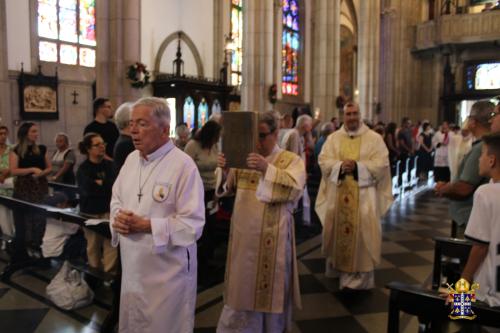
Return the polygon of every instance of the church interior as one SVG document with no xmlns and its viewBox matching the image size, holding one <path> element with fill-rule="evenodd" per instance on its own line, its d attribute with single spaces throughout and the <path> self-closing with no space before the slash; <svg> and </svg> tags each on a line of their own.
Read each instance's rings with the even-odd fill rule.
<svg viewBox="0 0 500 333">
<path fill-rule="evenodd" d="M 86 126 L 94 120 L 96 99 L 105 97 L 113 112 L 124 103 L 152 96 L 165 100 L 170 110 L 170 138 L 180 141 L 179 123 L 190 135 L 226 112 L 275 112 L 285 129 L 294 127 L 298 116 L 310 115 L 312 148 L 306 148 L 307 189 L 310 199 L 310 217 L 304 220 L 305 203 L 300 204 L 294 214 L 296 257 L 302 308 L 293 308 L 290 332 L 427 332 L 439 313 L 444 321 L 448 315 L 437 289 L 460 278 L 471 244 L 463 238 L 449 214 L 450 199 L 434 194 L 438 178 L 433 163 L 439 144 L 428 151 L 428 163 L 420 154 L 420 135 L 428 126 L 435 133 L 452 130 L 460 139 L 474 103 L 481 100 L 500 105 L 500 0 L 101 0 L 0 0 L 0 152 L 18 143 L 20 129 L 28 121 L 38 128 L 37 143 L 46 147 L 50 159 L 60 150 L 56 139 L 62 135 L 74 153 L 74 172 L 86 157 L 77 150 Z M 322 247 L 322 225 L 314 210 L 322 176 L 315 147 L 328 123 L 335 130 L 343 126 L 345 106 L 354 101 L 362 122 L 381 135 L 389 148 L 393 203 L 381 220 L 381 259 L 374 271 L 374 289 L 347 292 L 339 289 L 339 278 L 325 275 L 326 260 Z M 94 298 L 84 306 L 69 310 L 56 305 L 47 294 L 47 287 L 61 269 L 64 260 L 45 258 L 36 248 L 29 252 L 31 264 L 12 268 L 13 219 L 22 211 L 86 228 L 86 217 L 71 209 L 56 212 L 45 205 L 14 198 L 3 183 L 0 187 L 0 331 L 17 333 L 112 332 L 117 328 L 109 323 L 115 296 L 116 275 L 89 266 L 85 259 L 85 243 L 78 243 L 83 257 L 69 264 L 88 282 Z M 232 203 L 223 201 L 214 209 L 210 255 L 198 257 L 198 279 L 194 326 L 195 333 L 215 332 L 224 304 L 224 286 Z M 480 323 L 500 329 L 500 309 L 482 304 L 474 306 Z M 64 184 L 48 176 L 48 194 L 61 191 L 77 204 L 78 184 Z M 400 159 L 399 132 L 407 129 L 411 133 L 409 153 Z M 458 332 L 462 327 L 452 320 L 444 332 Z M 391 133 L 397 155 L 393 161 L 387 135 Z M 109 234 L 109 225 L 100 224 L 102 234 Z M 198 240 L 198 255 L 208 247 Z M 454 179 L 450 161 L 447 181 Z M 2 142 L 2 127 L 8 132 Z M 286 118 L 295 123 L 284 125 Z"/>
</svg>

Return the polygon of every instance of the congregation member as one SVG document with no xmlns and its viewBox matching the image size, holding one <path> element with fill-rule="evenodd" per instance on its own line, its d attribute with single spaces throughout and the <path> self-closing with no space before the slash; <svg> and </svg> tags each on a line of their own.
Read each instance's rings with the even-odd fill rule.
<svg viewBox="0 0 500 333">
<path fill-rule="evenodd" d="M 401 127 L 397 134 L 397 144 L 399 148 L 400 156 L 400 160 L 405 164 L 406 159 L 414 155 L 414 147 L 413 140 L 412 125 L 411 121 L 408 117 L 404 117 L 401 123 Z"/>
<path fill-rule="evenodd" d="M 119 130 L 120 134 L 115 144 L 113 155 L 113 162 L 115 169 L 117 175 L 119 171 L 130 153 L 135 150 L 131 136 L 130 131 L 130 120 L 132 108 L 133 103 L 127 102 L 119 106 L 115 113 L 114 118 L 115 123 Z"/>
<path fill-rule="evenodd" d="M 31 122 L 26 122 L 21 125 L 18 130 L 17 135 L 18 140 L 10 155 L 9 162 L 11 175 L 16 177 L 14 181 L 13 197 L 15 198 L 34 203 L 42 203 L 43 199 L 48 193 L 48 185 L 47 176 L 51 171 L 51 161 L 48 156 L 46 146 L 37 144 L 39 133 L 37 125 Z M 38 249 L 41 244 L 44 232 L 45 218 L 29 212 L 18 210 L 14 210 L 15 234 L 14 244 L 15 252 L 10 262 L 23 261 L 28 259 L 28 255 L 25 244 L 27 240 L 33 248 Z"/>
<path fill-rule="evenodd" d="M 120 245 L 122 268 L 122 284 L 120 302 L 119 332 L 193 332 L 197 283 L 197 256 L 196 241 L 201 236 L 205 220 L 205 210 L 203 202 L 203 184 L 195 163 L 190 157 L 174 146 L 169 137 L 170 111 L 164 99 L 153 97 L 139 99 L 133 106 L 130 125 L 131 134 L 136 150 L 127 158 L 113 187 L 113 194 L 111 204 L 111 222 L 112 242 L 114 246 Z"/>
<path fill-rule="evenodd" d="M 222 127 L 215 121 L 211 120 L 204 124 L 193 140 L 190 140 L 185 147 L 184 152 L 192 158 L 196 165 L 200 174 L 203 184 L 204 190 L 205 218 L 206 222 L 202 236 L 200 239 L 198 253 L 199 272 L 200 280 L 208 280 L 210 275 L 208 271 L 208 261 L 212 258 L 215 247 L 214 233 L 216 232 L 216 225 L 215 216 L 211 215 L 211 212 L 215 206 L 215 185 L 216 181 L 215 174 L 215 170 L 217 167 L 217 158 L 219 153 L 218 144 Z"/>
<path fill-rule="evenodd" d="M 392 203 L 390 168 L 387 148 L 381 136 L 368 128 L 360 119 L 360 111 L 357 103 L 347 102 L 344 109 L 344 126 L 329 136 L 324 145 L 318 161 L 322 172 L 322 178 L 316 202 L 316 211 L 323 226 L 323 239 L 322 250 L 327 258 L 327 276 L 340 275 L 340 289 L 370 289 L 375 287 L 374 270 L 380 261 L 382 240 L 380 220 Z"/>
<path fill-rule="evenodd" d="M 185 123 L 181 123 L 176 126 L 175 133 L 175 138 L 174 142 L 175 146 L 181 150 L 184 150 L 185 146 L 186 146 L 190 139 L 190 134 L 191 134 L 189 129 Z"/>
<path fill-rule="evenodd" d="M 79 144 L 79 151 L 88 158 L 80 165 L 77 171 L 77 180 L 79 197 L 80 213 L 83 215 L 92 219 L 100 219 L 107 220 L 109 217 L 109 208 L 111 197 L 112 186 L 115 178 L 113 163 L 105 159 L 106 145 L 102 137 L 96 133 L 87 133 Z M 87 256 L 89 266 L 106 272 L 115 273 L 118 259 L 117 250 L 111 246 L 110 240 L 103 235 L 87 228 L 83 228 L 87 242 Z"/>
<path fill-rule="evenodd" d="M 473 138 L 468 129 L 466 128 L 460 129 L 459 127 L 458 133 L 450 137 L 450 142 L 448 146 L 448 159 L 450 171 L 450 179 L 455 179 L 458 171 L 458 167 L 466 154 L 470 151 L 472 144 Z"/>
<path fill-rule="evenodd" d="M 397 142 L 397 138 L 396 133 L 397 126 L 395 122 L 390 122 L 387 126 L 384 137 L 384 141 L 388 150 L 389 154 L 389 158 L 391 166 L 391 176 L 395 175 L 397 171 L 396 168 L 400 153 Z"/>
<path fill-rule="evenodd" d="M 491 133 L 500 132 L 500 102 L 496 107 L 494 112 L 492 116 L 491 123 Z"/>
<path fill-rule="evenodd" d="M 315 145 L 314 152 L 316 161 L 326 140 L 329 135 L 335 131 L 335 125 L 331 122 L 326 122 L 321 126 L 320 135 L 319 139 L 318 140 Z"/>
<path fill-rule="evenodd" d="M 307 169 L 308 165 L 308 156 L 306 152 L 309 148 L 313 149 L 314 145 L 311 132 L 313 128 L 313 118 L 307 114 L 302 114 L 296 119 L 296 123 L 295 127 L 286 133 L 283 139 L 284 144 L 281 148 L 296 154 L 300 156 Z M 311 201 L 308 193 L 307 186 L 305 186 L 301 200 L 302 212 L 302 221 L 304 225 L 310 225 L 311 219 L 310 203 Z"/>
<path fill-rule="evenodd" d="M 305 184 L 306 176 L 304 163 L 298 155 L 279 148 L 277 144 L 278 136 L 278 124 L 272 112 L 259 113 L 258 127 L 259 137 L 257 152 L 249 154 L 247 158 L 247 169 L 227 169 L 224 155 L 219 155 L 218 184 L 217 189 L 220 195 L 236 194 L 231 224 L 230 237 L 228 249 L 224 298 L 224 306 L 218 323 L 217 332 L 283 332 L 290 327 L 292 304 L 300 307 L 300 293 L 298 287 L 298 278 L 294 236 L 293 208 L 301 195 Z"/>
<path fill-rule="evenodd" d="M 450 182 L 450 172 L 448 160 L 448 146 L 450 139 L 449 127 L 448 122 L 444 121 L 441 126 L 439 130 L 434 135 L 432 139 L 432 145 L 435 150 L 434 161 L 434 180 L 437 182 Z"/>
<path fill-rule="evenodd" d="M 476 292 L 476 298 L 481 301 L 486 302 L 489 306 L 496 307 L 500 306 L 499 274 L 500 258 L 498 251 L 498 245 L 500 241 L 500 205 L 497 204 L 500 197 L 500 131 L 483 136 L 483 142 L 479 159 L 479 175 L 485 178 L 491 178 L 490 183 L 482 185 L 475 191 L 473 205 L 469 220 L 465 232 L 465 238 L 473 242 L 467 263 L 462 273 L 462 278 L 466 280 L 471 286 L 473 282 L 479 283 L 479 288 Z"/>
<path fill-rule="evenodd" d="M 75 245 L 82 245 L 82 242 L 73 242 L 75 246 L 69 246 L 69 240 L 79 231 L 80 227 L 78 224 L 66 222 L 52 217 L 47 217 L 45 231 L 41 247 L 43 257 L 46 258 L 57 257 L 65 259 L 77 258 L 81 251 Z M 68 198 L 63 192 L 54 192 L 52 196 L 47 196 L 44 200 L 44 204 L 47 205 L 63 209 L 69 207 Z"/>
<path fill-rule="evenodd" d="M 83 134 L 92 133 L 96 133 L 101 136 L 106 144 L 106 153 L 105 158 L 112 161 L 115 144 L 120 134 L 115 124 L 109 120 L 113 118 L 113 112 L 111 103 L 108 98 L 96 98 L 93 103 L 93 112 L 94 120 L 85 127 Z"/>
<path fill-rule="evenodd" d="M 0 195 L 8 196 L 12 196 L 13 190 L 13 178 L 10 174 L 9 157 L 11 149 L 7 143 L 8 134 L 9 132 L 7 127 L 2 125 L 0 128 Z M 0 230 L 2 234 L 10 237 L 14 237 L 14 226 L 12 210 L 4 205 L 0 205 Z M 6 245 L 6 241 L 2 239 L 0 248 L 5 249 Z"/>
<path fill-rule="evenodd" d="M 466 127 L 475 139 L 469 152 L 464 157 L 458 169 L 456 178 L 449 182 L 438 182 L 435 187 L 435 192 L 437 196 L 445 197 L 450 199 L 449 214 L 453 222 L 452 237 L 462 237 L 472 209 L 473 199 L 473 194 L 478 187 L 488 181 L 488 179 L 480 175 L 478 163 L 482 147 L 482 137 L 490 132 L 490 121 L 493 114 L 494 107 L 493 103 L 486 101 L 478 101 L 473 104 L 466 122 Z"/>
<path fill-rule="evenodd" d="M 76 157 L 73 151 L 70 147 L 69 138 L 67 134 L 60 132 L 55 137 L 56 150 L 53 154 L 51 159 L 52 165 L 52 170 L 47 180 L 60 183 L 71 184 L 75 184 L 75 175 L 73 169 L 76 162 Z"/>
<path fill-rule="evenodd" d="M 418 140 L 419 146 L 417 154 L 418 158 L 417 163 L 417 173 L 420 179 L 427 180 L 429 171 L 431 171 L 433 166 L 433 155 L 432 157 L 433 148 L 432 139 L 433 139 L 431 123 L 425 122 L 422 125 L 422 131 L 418 136 Z"/>
</svg>

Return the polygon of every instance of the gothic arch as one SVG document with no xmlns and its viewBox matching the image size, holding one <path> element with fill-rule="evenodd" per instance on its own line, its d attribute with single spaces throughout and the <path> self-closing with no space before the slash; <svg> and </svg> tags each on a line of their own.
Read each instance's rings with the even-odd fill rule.
<svg viewBox="0 0 500 333">
<path fill-rule="evenodd" d="M 199 53 L 194 43 L 188 35 L 183 32 L 184 31 L 179 30 L 179 31 L 173 33 L 166 37 L 160 46 L 155 59 L 154 72 L 159 74 L 160 69 L 160 65 L 162 57 L 168 45 L 172 42 L 180 38 L 189 48 L 194 58 L 197 68 L 197 77 L 204 77 L 204 73 L 203 64 Z"/>
<path fill-rule="evenodd" d="M 354 30 L 353 32 L 357 39 L 358 33 L 358 25 L 357 14 L 355 6 L 353 0 L 343 0 L 348 8 L 351 17 Z"/>
</svg>

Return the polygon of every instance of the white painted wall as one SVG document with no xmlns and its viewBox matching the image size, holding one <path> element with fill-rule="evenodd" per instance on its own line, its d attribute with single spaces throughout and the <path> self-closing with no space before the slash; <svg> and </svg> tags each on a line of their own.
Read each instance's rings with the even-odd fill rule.
<svg viewBox="0 0 500 333">
<path fill-rule="evenodd" d="M 30 42 L 31 38 L 30 33 L 30 21 L 29 0 L 6 0 L 7 38 L 8 60 L 8 70 L 20 70 L 22 61 L 24 64 L 24 69 L 27 73 L 31 71 L 31 61 Z"/>
<path fill-rule="evenodd" d="M 203 65 L 206 77 L 214 77 L 213 68 L 213 31 L 214 17 L 213 0 L 141 0 L 141 61 L 146 64 L 148 68 L 153 69 L 156 55 L 161 44 L 166 37 L 172 33 L 182 29 L 192 40 L 199 52 Z M 162 59 L 161 66 L 162 71 L 172 73 L 172 62 L 175 58 L 177 43 L 169 45 Z M 188 75 L 196 75 L 196 68 L 194 60 L 189 50 L 185 45 L 181 45 L 183 54 L 184 66 L 184 73 Z"/>
</svg>

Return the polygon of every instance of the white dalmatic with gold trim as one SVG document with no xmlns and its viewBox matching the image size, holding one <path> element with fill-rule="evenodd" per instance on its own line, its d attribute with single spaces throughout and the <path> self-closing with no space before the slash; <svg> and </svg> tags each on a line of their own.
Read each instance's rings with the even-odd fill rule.
<svg viewBox="0 0 500 333">
<path fill-rule="evenodd" d="M 390 168 L 387 148 L 381 136 L 362 123 L 356 132 L 349 132 L 343 127 L 329 136 L 326 141 L 319 156 L 318 160 L 322 173 L 322 178 L 316 202 L 316 211 L 323 226 L 323 242 L 322 249 L 327 258 L 327 274 L 334 272 L 340 272 L 340 288 L 367 289 L 374 287 L 373 270 L 380 261 L 381 251 L 381 229 L 380 220 L 392 203 Z M 342 175 L 341 170 L 342 162 L 348 159 L 356 161 L 357 178 L 352 175 Z"/>
<path fill-rule="evenodd" d="M 298 155 L 281 149 L 276 145 L 273 151 L 266 159 L 269 164 L 265 174 L 254 170 L 238 169 L 231 169 L 226 184 L 227 193 L 236 193 L 231 225 L 226 271 L 224 301 L 225 305 L 218 324 L 217 332 L 283 332 L 288 322 L 293 299 L 300 308 L 300 295 L 295 253 L 293 212 L 296 202 L 302 194 L 306 178 L 304 163 Z"/>
<path fill-rule="evenodd" d="M 145 159 L 141 157 L 138 150 L 131 153 L 124 164 L 114 185 L 111 206 L 111 223 L 120 209 L 130 210 L 136 214 L 151 219 L 152 233 L 138 233 L 127 235 L 118 234 L 112 230 L 112 243 L 115 247 L 120 243 L 122 267 L 119 332 L 153 333 L 160 332 L 192 332 L 194 328 L 194 317 L 197 281 L 197 262 L 196 241 L 201 235 L 205 221 L 204 190 L 200 175 L 192 159 L 176 147 L 169 141 Z"/>
</svg>

